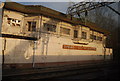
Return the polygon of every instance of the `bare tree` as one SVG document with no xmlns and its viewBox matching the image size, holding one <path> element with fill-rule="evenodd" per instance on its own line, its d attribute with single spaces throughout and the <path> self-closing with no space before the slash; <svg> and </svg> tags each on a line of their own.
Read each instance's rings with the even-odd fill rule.
<svg viewBox="0 0 120 81">
<path fill-rule="evenodd" d="M 120 34 L 119 36 L 120 32 L 120 30 L 119 23 L 120 25 L 119 20 L 120 16 L 114 12 L 109 9 L 110 8 L 104 7 L 100 7 L 102 8 L 98 8 L 89 12 L 89 14 L 87 18 L 88 20 L 93 22 L 98 25 L 98 26 L 108 30 L 111 32 L 111 35 L 108 35 L 107 41 L 107 45 L 108 47 L 112 47 L 113 49 L 113 56 L 116 61 L 116 58 L 118 62 L 120 60 L 118 60 L 120 57 L 120 53 L 119 55 L 120 51 L 119 52 L 120 44 Z M 120 6 L 120 3 L 114 3 L 119 6 Z M 118 8 L 119 10 L 119 7 Z"/>
</svg>

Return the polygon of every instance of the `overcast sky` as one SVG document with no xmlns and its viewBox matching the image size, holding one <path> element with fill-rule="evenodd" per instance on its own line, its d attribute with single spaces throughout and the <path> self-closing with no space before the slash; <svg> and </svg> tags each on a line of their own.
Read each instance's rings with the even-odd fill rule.
<svg viewBox="0 0 120 81">
<path fill-rule="evenodd" d="M 0 0 L 1 1 L 13 1 L 27 5 L 42 5 L 46 7 L 48 7 L 61 12 L 66 13 L 68 7 L 72 5 L 74 4 L 72 3 L 75 3 L 83 1 L 96 1 L 94 2 L 103 1 L 101 2 L 106 1 L 116 1 L 114 0 Z M 120 0 L 115 0 L 118 1 Z"/>
</svg>

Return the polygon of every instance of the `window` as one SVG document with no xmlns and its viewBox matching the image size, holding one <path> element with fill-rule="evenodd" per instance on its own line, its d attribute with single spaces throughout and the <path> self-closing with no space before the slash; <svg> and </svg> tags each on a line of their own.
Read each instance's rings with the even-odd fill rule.
<svg viewBox="0 0 120 81">
<path fill-rule="evenodd" d="M 87 39 L 87 33 L 86 32 L 82 32 L 82 34 L 81 38 L 83 39 Z"/>
<path fill-rule="evenodd" d="M 102 41 L 102 37 L 97 36 L 97 40 Z"/>
<path fill-rule="evenodd" d="M 70 29 L 61 27 L 60 29 L 60 33 L 63 34 L 70 35 Z"/>
<path fill-rule="evenodd" d="M 78 38 L 78 31 L 76 30 L 74 30 L 74 38 Z"/>
<path fill-rule="evenodd" d="M 96 36 L 91 34 L 90 37 L 90 39 L 96 40 Z"/>
<path fill-rule="evenodd" d="M 36 22 L 34 21 L 28 21 L 28 31 L 36 31 Z"/>
<path fill-rule="evenodd" d="M 94 41 L 94 35 L 90 34 L 90 39 L 93 39 Z"/>
<path fill-rule="evenodd" d="M 13 26 L 20 26 L 20 22 L 22 22 L 20 20 L 11 18 L 7 18 L 8 25 L 9 24 Z"/>
<path fill-rule="evenodd" d="M 44 28 L 43 28 L 45 31 L 56 32 L 56 25 L 48 24 L 49 23 L 44 23 Z"/>
</svg>

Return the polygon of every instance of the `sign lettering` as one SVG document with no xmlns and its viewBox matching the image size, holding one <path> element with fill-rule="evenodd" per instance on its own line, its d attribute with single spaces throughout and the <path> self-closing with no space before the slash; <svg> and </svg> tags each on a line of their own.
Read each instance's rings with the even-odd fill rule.
<svg viewBox="0 0 120 81">
<path fill-rule="evenodd" d="M 63 49 L 67 49 L 76 50 L 87 50 L 96 51 L 96 48 L 94 47 L 88 47 L 80 46 L 68 45 L 63 45 Z"/>
</svg>

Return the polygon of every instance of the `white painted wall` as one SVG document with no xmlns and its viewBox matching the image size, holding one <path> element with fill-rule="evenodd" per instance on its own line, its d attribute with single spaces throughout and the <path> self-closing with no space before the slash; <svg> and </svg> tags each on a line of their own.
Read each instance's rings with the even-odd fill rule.
<svg viewBox="0 0 120 81">
<path fill-rule="evenodd" d="M 21 29 L 21 28 L 25 28 L 25 24 L 24 24 L 27 20 L 31 20 L 35 19 L 37 22 L 37 28 L 43 27 L 43 23 L 48 23 L 57 24 L 57 29 L 55 33 L 51 32 L 49 32 L 50 34 L 43 33 L 42 32 L 41 37 L 37 42 L 36 48 L 37 49 L 33 50 L 34 45 L 33 41 L 21 39 L 5 38 L 3 36 L 1 40 L 0 38 L 0 41 L 2 41 L 6 40 L 6 49 L 4 50 L 5 56 L 5 63 L 32 63 L 33 61 L 33 53 L 35 52 L 34 62 L 36 63 L 51 62 L 57 62 L 74 61 L 92 60 L 100 60 L 104 59 L 104 53 L 103 42 L 94 41 L 90 41 L 89 37 L 90 31 L 90 29 L 86 27 L 80 26 L 79 31 L 79 37 L 81 37 L 81 31 L 86 31 L 88 36 L 87 35 L 87 40 L 79 39 L 80 42 L 87 42 L 88 44 L 89 45 L 74 44 L 73 41 L 73 31 L 74 27 L 69 23 L 53 19 L 49 18 L 43 16 L 42 19 L 42 23 L 40 26 L 40 15 L 39 17 L 37 16 L 31 17 L 27 17 L 23 19 L 24 15 L 20 13 L 12 11 L 6 11 L 5 9 L 4 14 L 4 16 L 7 15 L 11 18 L 11 17 L 14 18 L 18 19 L 22 21 L 22 24 L 23 27 L 20 28 L 8 26 L 6 23 L 7 23 L 6 17 L 5 16 L 3 20 L 4 20 L 2 28 L 2 33 L 9 34 L 15 34 L 20 35 L 20 31 L 25 29 Z M 63 49 L 62 46 L 64 45 L 72 45 L 89 47 L 93 47 L 97 49 L 96 51 L 86 50 L 79 50 Z M 60 34 L 60 28 L 61 26 L 66 28 L 70 28 L 71 29 L 71 33 L 69 36 L 63 35 Z M 106 51 L 107 56 L 106 58 L 110 59 L 110 56 L 112 53 L 112 48 L 110 52 Z M 28 34 L 30 33 L 26 31 L 26 34 Z M 96 35 L 97 33 L 98 32 L 93 33 Z M 100 35 L 103 36 L 103 34 Z M 25 20 L 23 21 L 21 20 Z M 4 44 L 3 45 L 4 47 Z M 110 53 L 111 51 L 111 54 Z"/>
</svg>

